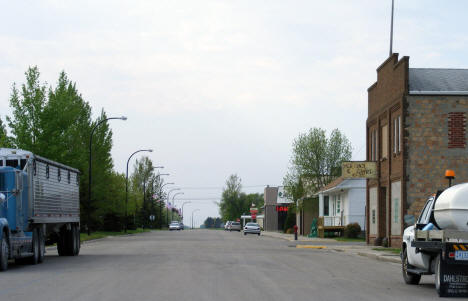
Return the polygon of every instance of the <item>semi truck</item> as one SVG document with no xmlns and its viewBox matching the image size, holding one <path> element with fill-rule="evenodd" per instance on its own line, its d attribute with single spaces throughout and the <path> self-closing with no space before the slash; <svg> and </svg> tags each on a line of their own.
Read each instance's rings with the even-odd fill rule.
<svg viewBox="0 0 468 301">
<path fill-rule="evenodd" d="M 401 251 L 403 279 L 408 284 L 415 285 L 419 284 L 422 275 L 435 275 L 435 288 L 440 297 L 468 297 L 468 182 L 452 186 L 429 197 L 415 225 L 409 227 L 404 230 Z M 454 177 L 453 171 L 449 170 L 445 173 L 450 182 Z"/>
<path fill-rule="evenodd" d="M 35 264 L 42 263 L 44 259 L 46 239 L 51 242 L 56 242 L 58 254 L 62 256 L 75 256 L 79 254 L 80 248 L 80 238 L 79 233 L 80 225 L 79 182 L 79 170 L 20 149 L 0 148 L 0 271 L 6 271 L 10 260 Z"/>
</svg>

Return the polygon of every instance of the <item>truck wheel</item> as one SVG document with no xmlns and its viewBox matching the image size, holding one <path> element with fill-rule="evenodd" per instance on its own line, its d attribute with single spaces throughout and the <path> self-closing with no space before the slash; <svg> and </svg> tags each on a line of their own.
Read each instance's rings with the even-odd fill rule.
<svg viewBox="0 0 468 301">
<path fill-rule="evenodd" d="M 440 254 L 439 254 L 436 259 L 435 266 L 435 287 L 439 297 L 445 297 L 445 295 L 441 290 L 441 276 L 442 278 L 441 271 L 441 258 Z"/>
<path fill-rule="evenodd" d="M 41 229 L 38 230 L 39 236 L 39 255 L 38 262 L 41 263 L 44 261 L 45 251 L 45 237 Z"/>
<path fill-rule="evenodd" d="M 77 226 L 73 225 L 71 231 L 68 232 L 70 243 L 70 251 L 71 251 L 70 255 L 75 256 L 79 255 L 80 243 L 79 231 Z"/>
<path fill-rule="evenodd" d="M 402 272 L 404 280 L 406 284 L 415 285 L 419 284 L 421 277 L 421 275 L 411 273 L 406 270 L 412 266 L 408 263 L 407 252 L 406 248 L 405 247 L 403 251 L 402 264 Z"/>
<path fill-rule="evenodd" d="M 76 245 L 75 246 L 74 254 L 75 256 L 79 255 L 80 249 L 80 243 L 81 245 L 80 238 L 80 231 L 79 226 L 75 226 L 74 228 Z"/>
<path fill-rule="evenodd" d="M 4 235 L 3 233 L 3 237 L 0 242 L 0 271 L 5 271 L 9 268 L 8 267 L 9 248 L 5 233 Z"/>
<path fill-rule="evenodd" d="M 40 250 L 39 245 L 40 243 L 38 235 L 38 229 L 34 229 L 33 231 L 32 240 L 32 250 L 33 256 L 28 259 L 30 260 L 28 260 L 30 264 L 34 265 L 38 264 L 39 260 L 39 256 Z"/>
</svg>

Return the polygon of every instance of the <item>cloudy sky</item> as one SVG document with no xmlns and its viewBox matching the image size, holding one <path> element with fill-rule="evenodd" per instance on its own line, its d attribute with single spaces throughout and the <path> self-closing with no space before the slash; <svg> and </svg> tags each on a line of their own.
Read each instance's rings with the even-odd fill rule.
<svg viewBox="0 0 468 301">
<path fill-rule="evenodd" d="M 337 127 L 348 136 L 354 148 L 353 160 L 365 160 L 365 122 L 367 115 L 367 88 L 376 81 L 376 69 L 388 56 L 391 0 L 266 1 L 242 0 L 132 1 L 0 1 L 0 115 L 3 120 L 10 112 L 8 101 L 13 82 L 22 83 L 27 66 L 38 65 L 44 82 L 54 85 L 61 70 L 65 71 L 97 114 L 103 107 L 109 116 L 128 115 L 128 121 L 111 121 L 114 137 L 113 156 L 116 170 L 124 172 L 128 155 L 139 148 L 155 148 L 150 156 L 156 164 L 164 165 L 170 177 L 185 194 L 175 199 L 193 201 L 185 206 L 187 224 L 192 210 L 199 208 L 195 221 L 198 225 L 208 216 L 218 216 L 218 208 L 212 203 L 220 197 L 222 185 L 230 174 L 237 173 L 242 179 L 246 192 L 262 192 L 264 185 L 280 185 L 289 163 L 292 141 L 300 133 L 312 127 L 321 127 L 329 131 Z M 410 56 L 410 67 L 435 67 L 468 68 L 467 1 L 414 0 L 410 1 L 396 0 L 394 52 Z"/>
</svg>

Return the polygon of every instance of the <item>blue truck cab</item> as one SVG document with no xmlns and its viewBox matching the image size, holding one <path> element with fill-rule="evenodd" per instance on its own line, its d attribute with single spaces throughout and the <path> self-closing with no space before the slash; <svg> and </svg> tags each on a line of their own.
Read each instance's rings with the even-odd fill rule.
<svg viewBox="0 0 468 301">
<path fill-rule="evenodd" d="M 0 148 L 0 271 L 7 271 L 9 260 L 13 260 L 35 264 L 43 262 L 45 253 L 45 239 L 56 242 L 59 255 L 63 256 L 67 255 L 72 256 L 78 255 L 80 247 L 79 232 L 79 171 L 73 168 L 33 154 L 27 151 L 16 149 Z"/>
</svg>

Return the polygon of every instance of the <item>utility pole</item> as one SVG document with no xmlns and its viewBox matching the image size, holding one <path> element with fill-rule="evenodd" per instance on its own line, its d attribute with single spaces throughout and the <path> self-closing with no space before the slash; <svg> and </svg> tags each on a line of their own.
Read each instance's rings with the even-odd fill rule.
<svg viewBox="0 0 468 301">
<path fill-rule="evenodd" d="M 394 9 L 394 0 L 392 0 L 391 18 L 390 38 L 390 47 L 389 56 L 392 56 L 393 52 L 393 27 Z"/>
</svg>

